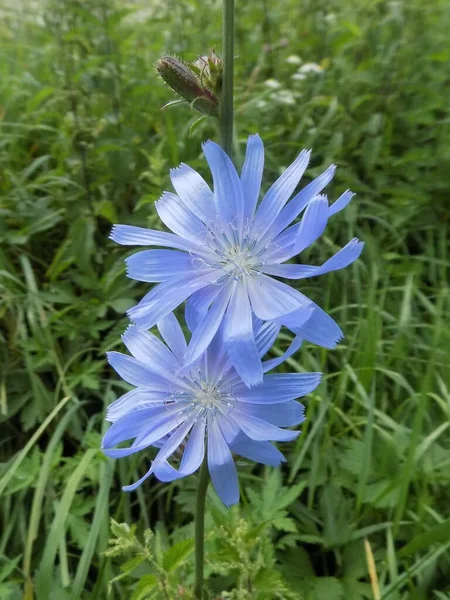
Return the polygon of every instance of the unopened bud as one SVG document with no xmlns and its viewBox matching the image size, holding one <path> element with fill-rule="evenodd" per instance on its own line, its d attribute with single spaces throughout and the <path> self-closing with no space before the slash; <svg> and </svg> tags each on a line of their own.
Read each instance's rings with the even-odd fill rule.
<svg viewBox="0 0 450 600">
<path fill-rule="evenodd" d="M 221 94 L 223 74 L 223 62 L 221 58 L 216 55 L 213 49 L 208 56 L 202 56 L 198 58 L 199 59 L 192 64 L 192 68 L 198 75 L 203 86 L 207 87 L 209 89 L 219 98 Z"/>
<path fill-rule="evenodd" d="M 191 68 L 180 60 L 171 56 L 165 55 L 156 62 L 155 66 L 159 74 L 168 85 L 174 91 L 193 107 L 203 114 L 212 116 L 217 115 L 218 100 L 212 91 L 202 84 L 201 80 Z"/>
</svg>

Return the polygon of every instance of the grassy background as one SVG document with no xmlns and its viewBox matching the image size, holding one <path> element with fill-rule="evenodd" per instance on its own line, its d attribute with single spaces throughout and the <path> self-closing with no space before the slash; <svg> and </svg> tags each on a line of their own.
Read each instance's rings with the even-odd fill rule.
<svg viewBox="0 0 450 600">
<path fill-rule="evenodd" d="M 444 0 L 315 0 L 237 3 L 236 160 L 240 163 L 247 134 L 259 131 L 267 148 L 265 187 L 306 147 L 314 148 L 306 182 L 333 161 L 339 166 L 329 194 L 332 199 L 349 186 L 357 195 L 349 207 L 332 221 L 323 240 L 310 251 L 306 260 L 322 261 L 355 234 L 367 243 L 360 261 L 348 270 L 305 282 L 301 289 L 334 315 L 347 337 L 333 353 L 306 346 L 290 361 L 289 369 L 325 371 L 324 383 L 306 399 L 308 420 L 298 441 L 284 447 L 289 460 L 280 472 L 241 463 L 242 505 L 226 512 L 209 490 L 207 577 L 211 598 L 329 600 L 450 599 L 450 504 L 449 257 L 450 174 L 449 45 L 450 5 Z M 169 486 L 148 480 L 136 494 L 123 494 L 119 487 L 136 479 L 146 466 L 142 457 L 108 462 L 99 451 L 106 405 L 123 392 L 123 385 L 105 364 L 104 351 L 117 347 L 126 322 L 124 313 L 146 289 L 124 278 L 124 250 L 106 239 L 113 222 L 158 226 L 153 203 L 169 185 L 168 170 L 183 160 L 207 175 L 199 143 L 217 135 L 212 120 L 188 134 L 195 115 L 187 109 L 159 110 L 172 96 L 156 77 L 152 63 L 165 50 L 192 60 L 220 44 L 220 4 L 190 0 L 127 5 L 109 0 L 48 0 L 39 7 L 26 1 L 4 10 L 0 28 L 0 498 L 0 597 L 5 600 L 92 599 L 115 598 L 190 598 L 192 551 L 191 517 L 196 477 Z M 298 79 L 291 55 L 322 65 L 323 71 Z M 137 537 L 123 525 L 110 525 L 110 519 L 136 525 Z M 371 583 L 367 559 L 373 559 Z M 289 341 L 282 337 L 277 352 Z"/>
</svg>

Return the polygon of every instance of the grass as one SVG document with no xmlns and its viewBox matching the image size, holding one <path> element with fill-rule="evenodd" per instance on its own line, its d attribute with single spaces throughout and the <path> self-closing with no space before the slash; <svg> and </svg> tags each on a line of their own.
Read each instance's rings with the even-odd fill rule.
<svg viewBox="0 0 450 600">
<path fill-rule="evenodd" d="M 304 261 L 319 262 L 356 234 L 367 243 L 362 257 L 351 269 L 304 283 L 301 289 L 329 311 L 347 335 L 332 353 L 308 345 L 288 361 L 290 370 L 324 370 L 324 382 L 307 400 L 307 419 L 301 437 L 287 448 L 288 464 L 279 472 L 240 463 L 241 506 L 225 512 L 210 489 L 208 500 L 207 574 L 211 597 L 316 600 L 441 600 L 450 599 L 449 506 L 450 425 L 449 238 L 450 139 L 447 72 L 449 7 L 443 0 L 298 2 L 283 0 L 276 3 L 237 3 L 236 157 L 241 162 L 247 135 L 258 130 L 266 143 L 266 188 L 303 147 L 314 148 L 309 179 L 333 161 L 340 167 L 329 193 L 332 198 L 348 187 L 358 194 L 349 207 L 332 221 L 322 242 L 314 247 Z M 138 457 L 111 463 L 99 451 L 106 407 L 124 388 L 105 363 L 104 351 L 120 347 L 120 334 L 126 326 L 125 312 L 146 289 L 124 278 L 124 250 L 106 239 L 113 222 L 158 226 L 153 203 L 169 185 L 168 170 L 183 160 L 206 174 L 200 142 L 218 134 L 211 120 L 188 133 L 196 116 L 187 109 L 159 110 L 172 96 L 157 78 L 152 65 L 161 52 L 170 51 L 190 60 L 220 44 L 220 3 L 170 2 L 140 6 L 111 1 L 47 1 L 37 19 L 27 2 L 5 13 L 0 29 L 0 352 L 0 461 L 0 598 L 11 599 L 188 598 L 192 577 L 191 519 L 196 477 L 168 486 L 149 480 L 133 495 L 119 491 L 146 467 Z M 324 71 L 292 79 L 299 67 L 292 55 L 321 65 Z M 289 339 L 285 335 L 274 352 L 280 352 Z"/>
</svg>

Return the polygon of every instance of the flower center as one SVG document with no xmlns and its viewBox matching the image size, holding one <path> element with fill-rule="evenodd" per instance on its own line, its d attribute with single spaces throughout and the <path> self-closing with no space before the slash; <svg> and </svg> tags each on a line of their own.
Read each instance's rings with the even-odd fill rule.
<svg viewBox="0 0 450 600">
<path fill-rule="evenodd" d="M 237 281 L 241 281 L 246 276 L 255 276 L 261 274 L 261 267 L 265 264 L 262 257 L 268 246 L 261 247 L 257 240 L 250 237 L 248 229 L 245 232 L 241 241 L 235 228 L 232 223 L 227 234 L 218 222 L 208 231 L 207 243 L 209 247 L 215 255 L 209 260 L 201 259 L 207 266 L 219 269 L 224 272 L 223 276 L 217 282 L 222 283 L 231 278 Z"/>
</svg>

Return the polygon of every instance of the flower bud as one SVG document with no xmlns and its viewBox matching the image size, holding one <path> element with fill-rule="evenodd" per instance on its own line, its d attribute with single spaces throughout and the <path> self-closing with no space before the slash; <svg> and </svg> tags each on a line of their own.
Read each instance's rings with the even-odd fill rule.
<svg viewBox="0 0 450 600">
<path fill-rule="evenodd" d="M 184 63 L 179 59 L 168 55 L 165 55 L 156 62 L 155 66 L 159 74 L 162 78 L 169 86 L 173 90 L 194 108 L 205 115 L 214 116 L 218 114 L 217 108 L 218 101 L 215 95 L 207 86 L 203 85 L 201 80 L 188 65 Z"/>
</svg>

